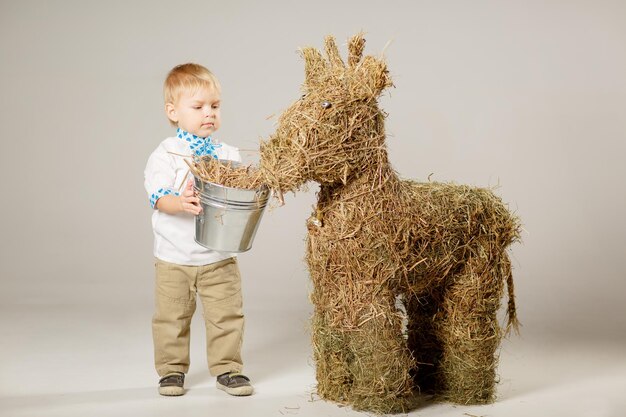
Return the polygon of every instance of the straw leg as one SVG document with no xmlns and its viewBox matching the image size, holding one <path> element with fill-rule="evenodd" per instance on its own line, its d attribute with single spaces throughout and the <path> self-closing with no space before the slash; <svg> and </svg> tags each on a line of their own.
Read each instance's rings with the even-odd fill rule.
<svg viewBox="0 0 626 417">
<path fill-rule="evenodd" d="M 357 330 L 350 333 L 349 347 L 352 354 L 351 369 L 353 377 L 353 383 L 351 393 L 351 403 L 355 409 L 366 410 L 382 413 L 397 412 L 404 412 L 414 407 L 413 383 L 410 372 L 414 365 L 414 361 L 407 347 L 405 338 L 402 333 L 402 320 L 397 311 L 393 297 L 386 300 L 376 299 L 376 311 L 371 311 L 363 318 L 362 323 Z"/>
<path fill-rule="evenodd" d="M 314 355 L 316 362 L 317 390 L 320 397 L 349 405 L 356 409 L 382 413 L 408 411 L 414 402 L 413 382 L 409 371 L 415 366 L 403 333 L 403 315 L 397 309 L 395 296 L 385 283 L 392 281 L 393 275 L 386 275 L 378 262 L 379 255 L 373 252 L 363 252 L 357 243 L 354 247 L 332 245 L 315 231 L 309 233 L 307 259 L 313 285 L 311 300 L 315 308 L 312 326 Z M 373 269 L 369 265 L 376 265 L 378 269 Z"/>
<path fill-rule="evenodd" d="M 439 362 L 442 354 L 442 342 L 437 332 L 437 322 L 441 315 L 439 311 L 440 301 L 430 294 L 418 297 L 411 297 L 406 301 L 407 319 L 407 343 L 416 363 L 416 368 L 412 370 L 414 382 L 419 393 L 424 394 L 430 394 L 434 393 Z"/>
<path fill-rule="evenodd" d="M 351 325 L 344 326 L 332 310 L 321 305 L 316 305 L 313 321 L 313 347 L 316 364 L 317 391 L 321 398 L 349 405 L 358 410 L 364 410 L 382 413 L 407 411 L 414 407 L 413 382 L 409 371 L 415 366 L 412 357 L 406 346 L 406 341 L 402 334 L 402 323 L 394 305 L 389 303 L 382 307 L 377 299 L 377 310 L 361 315 L 358 327 Z M 315 289 L 313 298 L 318 299 L 323 298 Z"/>
<path fill-rule="evenodd" d="M 311 234 L 308 240 L 308 252 L 307 257 L 313 288 L 310 298 L 314 306 L 314 312 L 312 320 L 312 336 L 313 354 L 316 365 L 317 393 L 324 399 L 346 404 L 349 402 L 353 379 L 349 364 L 352 360 L 352 356 L 348 347 L 348 340 L 345 327 L 345 311 L 348 307 L 343 304 L 336 283 L 342 279 L 342 274 L 328 274 L 328 270 L 337 271 L 338 267 L 325 263 L 329 256 L 327 250 L 328 246 L 318 239 L 316 234 Z"/>
<path fill-rule="evenodd" d="M 352 384 L 352 375 L 348 365 L 351 360 L 351 356 L 347 346 L 347 339 L 344 333 L 330 325 L 328 317 L 328 312 L 321 308 L 316 307 L 313 318 L 312 329 L 312 335 L 313 353 L 316 366 L 317 392 L 321 398 L 341 403 L 348 403 Z"/>
<path fill-rule="evenodd" d="M 463 270 L 451 280 L 450 286 L 445 290 L 441 308 L 444 315 L 441 321 L 435 323 L 437 335 L 442 342 L 442 350 L 437 375 L 437 383 L 438 395 L 446 400 L 463 404 L 479 404 L 492 402 L 495 398 L 496 370 L 498 360 L 497 351 L 501 337 L 501 333 L 497 316 L 503 289 L 504 279 L 498 273 L 497 262 L 476 256 L 469 259 Z"/>
</svg>

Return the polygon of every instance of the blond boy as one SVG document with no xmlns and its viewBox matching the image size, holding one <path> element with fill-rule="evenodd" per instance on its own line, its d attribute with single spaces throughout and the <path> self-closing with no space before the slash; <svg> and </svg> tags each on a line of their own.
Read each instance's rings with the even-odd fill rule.
<svg viewBox="0 0 626 417">
<path fill-rule="evenodd" d="M 242 310 L 241 281 L 235 254 L 212 251 L 196 243 L 194 239 L 194 216 L 202 211 L 199 200 L 193 190 L 193 183 L 182 155 L 211 156 L 221 159 L 241 161 L 238 149 L 212 139 L 212 135 L 221 126 L 220 105 L 220 85 L 215 76 L 203 66 L 190 63 L 174 67 L 169 73 L 164 84 L 165 112 L 172 125 L 177 127 L 176 135 L 165 139 L 149 157 L 145 171 L 145 187 L 153 209 L 152 220 L 156 277 L 156 308 L 152 323 L 156 371 L 160 377 L 158 390 L 161 395 L 175 396 L 184 394 L 184 377 L 189 368 L 190 323 L 196 306 L 196 293 L 202 303 L 206 328 L 206 353 L 210 373 L 217 377 L 217 387 L 232 395 L 250 395 L 253 391 L 249 378 L 241 374 L 242 368 L 241 350 L 244 321 Z"/>
</svg>

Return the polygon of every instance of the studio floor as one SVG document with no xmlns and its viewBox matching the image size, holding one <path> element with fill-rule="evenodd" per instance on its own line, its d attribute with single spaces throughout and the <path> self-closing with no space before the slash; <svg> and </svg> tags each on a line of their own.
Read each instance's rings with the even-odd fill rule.
<svg viewBox="0 0 626 417">
<path fill-rule="evenodd" d="M 149 308 L 126 309 L 83 305 L 39 308 L 1 309 L 0 320 L 3 337 L 1 345 L 0 416 L 13 417 L 178 416 L 262 416 L 337 417 L 371 415 L 320 400 L 314 393 L 314 371 L 307 327 L 309 311 L 247 311 L 246 335 L 244 353 L 247 374 L 252 377 L 256 390 L 254 396 L 243 398 L 231 397 L 215 388 L 214 380 L 208 373 L 204 356 L 204 329 L 197 313 L 194 319 L 192 330 L 192 365 L 186 381 L 187 395 L 174 398 L 160 397 L 156 390 L 157 378 L 152 368 Z M 521 336 L 505 341 L 502 347 L 499 371 L 498 402 L 485 406 L 467 406 L 448 404 L 430 404 L 411 412 L 408 416 L 508 416 L 615 416 L 626 416 L 626 352 L 623 341 L 544 334 L 524 328 Z"/>
</svg>

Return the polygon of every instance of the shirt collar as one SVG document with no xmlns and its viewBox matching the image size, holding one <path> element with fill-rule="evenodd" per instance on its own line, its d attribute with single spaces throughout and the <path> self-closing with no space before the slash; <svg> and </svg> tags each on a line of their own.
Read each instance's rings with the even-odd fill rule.
<svg viewBox="0 0 626 417">
<path fill-rule="evenodd" d="M 185 141 L 189 144 L 189 148 L 193 151 L 194 155 L 199 157 L 207 155 L 210 155 L 217 158 L 217 148 L 221 147 L 221 144 L 217 144 L 213 142 L 210 136 L 203 138 L 190 133 L 178 127 L 176 134 L 177 137 Z"/>
</svg>

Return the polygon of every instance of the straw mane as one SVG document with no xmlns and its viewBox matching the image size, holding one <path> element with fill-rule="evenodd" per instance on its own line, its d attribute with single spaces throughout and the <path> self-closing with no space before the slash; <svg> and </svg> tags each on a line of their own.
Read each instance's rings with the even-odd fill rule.
<svg viewBox="0 0 626 417">
<path fill-rule="evenodd" d="M 373 412 L 397 412 L 415 408 L 421 392 L 433 394 L 437 398 L 465 404 L 494 401 L 498 347 L 502 333 L 496 317 L 506 283 L 509 291 L 508 326 L 517 327 L 511 268 L 506 248 L 519 239 L 520 222 L 490 190 L 454 184 L 401 180 L 389 163 L 385 142 L 384 115 L 376 101 L 383 90 L 392 85 L 384 60 L 363 54 L 365 41 L 360 33 L 349 40 L 347 64 L 342 60 L 333 36 L 325 39 L 326 58 L 314 47 L 301 49 L 305 64 L 304 94 L 281 115 L 276 132 L 261 144 L 261 177 L 278 194 L 296 191 L 310 180 L 320 183 L 317 205 L 307 223 L 307 261 L 313 284 L 311 299 L 315 307 L 311 328 L 319 396 Z"/>
</svg>

